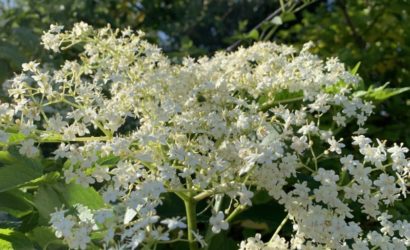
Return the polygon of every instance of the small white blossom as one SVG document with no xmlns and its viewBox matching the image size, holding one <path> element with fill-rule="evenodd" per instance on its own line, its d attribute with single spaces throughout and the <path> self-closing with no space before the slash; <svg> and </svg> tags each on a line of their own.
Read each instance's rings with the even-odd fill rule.
<svg viewBox="0 0 410 250">
<path fill-rule="evenodd" d="M 167 226 L 169 230 L 173 230 L 179 228 L 186 228 L 186 224 L 182 222 L 181 222 L 180 218 L 176 217 L 174 218 L 169 218 L 161 221 L 161 224 L 167 225 Z"/>
<path fill-rule="evenodd" d="M 28 139 L 24 141 L 21 144 L 19 151 L 19 153 L 26 156 L 30 158 L 32 158 L 38 155 L 39 151 L 37 147 L 33 144 L 36 142 L 32 139 Z"/>
<path fill-rule="evenodd" d="M 224 219 L 224 213 L 220 211 L 216 214 L 217 215 L 212 216 L 209 221 L 212 226 L 212 231 L 217 234 L 218 232 L 219 234 L 221 230 L 226 230 L 229 228 L 229 224 Z"/>
<path fill-rule="evenodd" d="M 334 152 L 338 153 L 336 154 L 341 154 L 341 149 L 345 147 L 346 146 L 342 143 L 339 142 L 343 140 L 344 139 L 341 139 L 338 141 L 337 142 L 333 136 L 332 138 L 327 140 L 327 142 L 328 142 L 330 146 L 329 151 Z"/>
<path fill-rule="evenodd" d="M 292 141 L 291 148 L 295 150 L 297 153 L 302 154 L 309 146 L 309 144 L 307 142 L 307 138 L 304 134 L 302 137 L 298 137 L 294 136 L 292 139 Z"/>
</svg>

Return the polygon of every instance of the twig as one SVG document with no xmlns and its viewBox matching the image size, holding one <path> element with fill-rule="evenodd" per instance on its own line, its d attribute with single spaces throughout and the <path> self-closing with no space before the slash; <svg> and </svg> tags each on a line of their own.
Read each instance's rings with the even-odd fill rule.
<svg viewBox="0 0 410 250">
<path fill-rule="evenodd" d="M 344 0 L 339 0 L 338 3 L 338 4 L 341 9 L 345 20 L 352 33 L 352 35 L 355 41 L 357 46 L 360 48 L 364 48 L 366 44 L 365 40 L 364 39 L 358 32 L 347 10 L 346 3 Z"/>
<path fill-rule="evenodd" d="M 282 13 L 282 5 L 281 7 L 277 9 L 272 13 L 255 26 L 250 30 L 254 30 L 259 28 L 266 22 L 270 20 L 276 16 Z M 230 52 L 237 48 L 239 45 L 243 40 L 244 39 L 241 39 L 236 41 L 227 48 L 226 51 Z"/>
</svg>

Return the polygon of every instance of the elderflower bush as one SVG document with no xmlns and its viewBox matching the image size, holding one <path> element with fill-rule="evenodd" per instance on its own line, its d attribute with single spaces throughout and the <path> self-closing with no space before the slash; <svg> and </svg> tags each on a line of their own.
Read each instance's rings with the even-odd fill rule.
<svg viewBox="0 0 410 250">
<path fill-rule="evenodd" d="M 236 247 L 243 249 L 405 249 L 410 246 L 410 225 L 408 221 L 394 219 L 388 210 L 406 197 L 410 170 L 406 146 L 367 139 L 363 125 L 373 109 L 373 104 L 354 95 L 359 79 L 334 57 L 324 61 L 308 52 L 311 44 L 306 44 L 300 52 L 291 47 L 272 43 L 259 43 L 232 53 L 218 52 L 211 58 L 185 59 L 181 65 L 175 65 L 155 46 L 144 40 L 142 31 L 136 34 L 129 30 L 95 29 L 84 23 L 77 23 L 73 29 L 63 32 L 63 27 L 53 25 L 42 37 L 44 47 L 56 53 L 71 47 L 80 52 L 77 60 L 67 61 L 58 69 L 50 69 L 34 61 L 23 65 L 23 73 L 14 77 L 8 90 L 12 102 L 1 104 L 1 141 L 5 147 L 16 147 L 21 155 L 30 158 L 38 157 L 43 146 L 49 144 L 54 147 L 53 158 L 64 163 L 63 174 L 65 182 L 95 188 L 103 198 L 105 204 L 97 209 L 82 204 L 56 207 L 49 222 L 54 234 L 72 249 L 86 249 L 91 246 L 114 249 L 151 249 L 164 244 L 188 241 L 189 249 L 208 248 L 213 235 L 229 230 L 236 217 L 253 206 L 254 194 L 264 191 L 284 209 L 285 216 L 272 235 L 262 237 L 261 233 L 244 240 Z M 165 195 L 171 193 L 182 199 L 186 210 L 184 216 L 168 217 L 160 213 Z M 350 137 L 339 138 L 339 130 L 351 123 L 359 129 Z M 285 225 L 292 225 L 291 235 L 282 234 Z M 362 219 L 375 221 L 372 226 L 363 226 Z M 202 212 L 196 207 L 202 203 L 208 204 Z M 206 220 L 198 221 L 200 215 L 206 215 Z M 352 147 L 355 151 L 345 150 Z"/>
</svg>

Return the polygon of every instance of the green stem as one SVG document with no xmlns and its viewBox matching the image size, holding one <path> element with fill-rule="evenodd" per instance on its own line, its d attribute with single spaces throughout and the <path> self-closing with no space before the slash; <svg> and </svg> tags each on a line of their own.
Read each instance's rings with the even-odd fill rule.
<svg viewBox="0 0 410 250">
<path fill-rule="evenodd" d="M 189 249 L 192 250 L 198 250 L 198 247 L 194 234 L 197 230 L 196 211 L 196 202 L 193 198 L 191 194 L 187 199 L 183 199 L 186 211 L 188 231 L 188 239 Z"/>
<path fill-rule="evenodd" d="M 210 190 L 207 190 L 193 197 L 195 199 L 193 200 L 200 201 L 204 199 L 207 198 L 213 194 L 214 194 L 214 191 Z"/>
<path fill-rule="evenodd" d="M 280 104 L 292 102 L 299 101 L 303 100 L 304 97 L 302 95 L 301 97 L 297 97 L 281 100 L 268 102 L 268 103 L 263 104 L 260 110 L 264 112 L 268 110 L 278 104 Z"/>
<path fill-rule="evenodd" d="M 226 220 L 227 222 L 231 222 L 236 216 L 243 212 L 246 208 L 246 206 L 242 205 L 240 205 L 233 210 L 235 211 L 231 211 L 233 212 L 228 216 Z"/>
<path fill-rule="evenodd" d="M 283 220 L 274 233 L 271 239 L 270 238 L 270 242 L 273 241 L 278 234 L 281 230 L 288 220 L 289 218 L 289 213 Z"/>
<path fill-rule="evenodd" d="M 108 141 L 112 138 L 106 136 L 96 137 L 90 136 L 92 137 L 81 137 L 73 138 L 68 140 L 52 138 L 37 138 L 38 142 L 43 143 L 48 143 L 67 142 L 89 142 L 104 141 Z"/>
</svg>

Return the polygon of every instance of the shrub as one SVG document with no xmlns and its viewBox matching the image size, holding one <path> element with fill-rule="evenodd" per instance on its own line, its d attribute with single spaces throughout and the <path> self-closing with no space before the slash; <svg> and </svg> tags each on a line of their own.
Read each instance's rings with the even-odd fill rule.
<svg viewBox="0 0 410 250">
<path fill-rule="evenodd" d="M 213 58 L 185 59 L 181 65 L 172 64 L 157 47 L 144 41 L 142 31 L 135 34 L 130 30 L 95 29 L 84 23 L 77 23 L 71 31 L 62 32 L 63 27 L 52 25 L 42 38 L 45 48 L 57 52 L 70 47 L 80 52 L 77 60 L 67 61 L 57 70 L 44 67 L 34 61 L 23 65 L 23 73 L 14 77 L 8 90 L 12 101 L 1 105 L 1 140 L 8 149 L 18 148 L 21 159 L 37 157 L 42 150 L 53 150 L 55 164 L 64 161 L 61 171 L 67 183 L 64 190 L 86 190 L 73 192 L 75 197 L 59 192 L 67 201 L 48 216 L 55 235 L 71 248 L 85 249 L 89 246 L 152 249 L 162 244 L 188 243 L 190 249 L 210 246 L 215 235 L 227 230 L 239 216 L 256 203 L 266 204 L 259 199 L 264 192 L 268 194 L 266 199 L 275 202 L 277 210 L 270 213 L 283 214 L 283 220 L 266 240 L 261 234 L 242 239 L 239 249 L 322 249 L 326 248 L 345 249 L 405 249 L 410 245 L 409 224 L 405 219 L 393 218 L 390 211 L 406 197 L 410 167 L 405 155 L 409 150 L 401 145 L 379 141 L 373 142 L 365 136 L 364 123 L 374 107 L 371 102 L 360 98 L 356 92 L 360 78 L 333 57 L 324 61 L 309 52 L 310 42 L 300 52 L 291 47 L 272 43 L 258 43 L 231 53 L 219 52 Z M 185 215 L 175 216 L 165 209 L 169 203 L 178 204 L 177 197 L 184 203 Z M 338 133 L 347 125 L 358 127 L 352 138 L 339 138 Z M 38 211 L 47 211 L 53 205 L 36 203 Z M 100 195 L 97 205 L 88 199 Z M 62 191 L 63 183 L 53 189 Z M 41 189 L 33 193 L 37 198 Z"/>
</svg>

